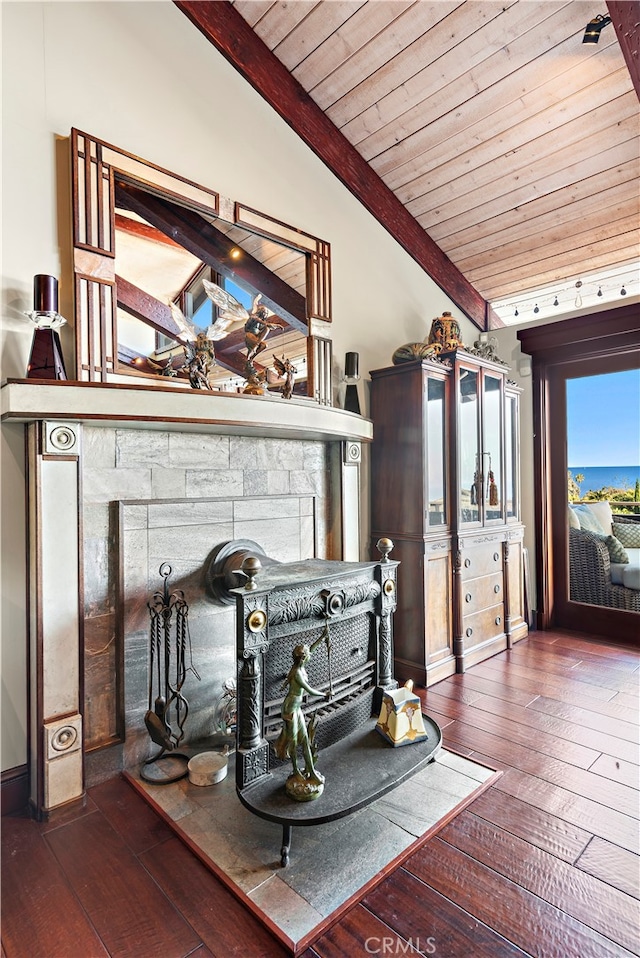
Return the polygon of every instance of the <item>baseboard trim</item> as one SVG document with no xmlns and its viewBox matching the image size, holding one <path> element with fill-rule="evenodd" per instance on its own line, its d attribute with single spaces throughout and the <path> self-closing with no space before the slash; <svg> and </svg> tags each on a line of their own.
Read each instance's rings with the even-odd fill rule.
<svg viewBox="0 0 640 958">
<path fill-rule="evenodd" d="M 0 778 L 1 806 L 1 815 L 4 816 L 21 811 L 29 805 L 29 775 L 28 768 L 26 764 L 2 772 Z"/>
</svg>

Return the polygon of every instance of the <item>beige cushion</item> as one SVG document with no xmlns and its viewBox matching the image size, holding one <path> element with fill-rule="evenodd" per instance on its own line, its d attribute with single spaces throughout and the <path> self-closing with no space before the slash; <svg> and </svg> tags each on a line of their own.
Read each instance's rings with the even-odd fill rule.
<svg viewBox="0 0 640 958">
<path fill-rule="evenodd" d="M 568 506 L 568 524 L 569 528 L 580 529 L 580 523 L 578 517 L 575 512 L 571 506 Z"/>
<path fill-rule="evenodd" d="M 625 564 L 615 563 L 611 562 L 610 569 L 611 577 L 613 584 L 622 585 L 628 588 L 640 590 L 640 549 L 630 548 L 626 550 L 629 558 L 629 562 Z"/>
<path fill-rule="evenodd" d="M 602 535 L 606 534 L 604 530 L 595 514 L 587 504 L 579 504 L 574 507 L 574 514 L 578 517 L 580 529 L 586 531 Z"/>
</svg>

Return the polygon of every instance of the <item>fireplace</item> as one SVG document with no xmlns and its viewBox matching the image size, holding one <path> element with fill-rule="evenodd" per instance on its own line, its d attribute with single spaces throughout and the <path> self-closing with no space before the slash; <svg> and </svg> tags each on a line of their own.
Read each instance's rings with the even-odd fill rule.
<svg viewBox="0 0 640 958">
<path fill-rule="evenodd" d="M 28 461 L 31 698 L 30 735 L 31 803 L 40 817 L 82 797 L 85 788 L 136 762 L 149 746 L 141 713 L 147 702 L 148 623 L 147 600 L 158 585 L 158 570 L 163 561 L 172 565 L 172 583 L 185 589 L 193 616 L 194 655 L 207 679 L 188 691 L 194 698 L 193 735 L 210 719 L 212 702 L 226 677 L 234 674 L 235 633 L 233 609 L 217 607 L 206 594 L 203 573 L 211 550 L 221 541 L 241 537 L 259 541 L 267 553 L 286 562 L 310 558 L 360 559 L 359 501 L 361 444 L 371 440 L 371 423 L 351 413 L 302 400 L 200 393 L 151 387 L 109 386 L 68 382 L 11 380 L 2 387 L 2 420 L 25 423 Z"/>
</svg>

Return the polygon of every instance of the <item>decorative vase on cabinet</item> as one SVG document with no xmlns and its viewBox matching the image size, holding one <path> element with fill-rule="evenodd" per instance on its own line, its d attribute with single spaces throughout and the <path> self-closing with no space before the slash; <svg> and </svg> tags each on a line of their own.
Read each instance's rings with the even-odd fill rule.
<svg viewBox="0 0 640 958">
<path fill-rule="evenodd" d="M 402 587 L 395 622 L 395 674 L 400 680 L 413 679 L 416 684 L 430 685 L 510 646 L 528 633 L 524 612 L 523 563 L 523 528 L 519 516 L 518 437 L 518 388 L 507 379 L 507 367 L 495 358 L 486 359 L 466 350 L 460 350 L 371 372 L 371 417 L 375 425 L 372 452 L 372 538 L 387 534 L 395 543 L 394 558 L 400 560 L 398 575 Z"/>
</svg>

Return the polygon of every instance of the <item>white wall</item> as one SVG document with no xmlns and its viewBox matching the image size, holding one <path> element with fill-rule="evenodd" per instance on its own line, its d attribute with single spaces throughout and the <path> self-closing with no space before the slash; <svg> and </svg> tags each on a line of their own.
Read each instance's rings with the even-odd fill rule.
<svg viewBox="0 0 640 958">
<path fill-rule="evenodd" d="M 71 317 L 71 277 L 69 178 L 65 140 L 73 126 L 329 241 L 332 247 L 334 322 L 327 332 L 333 340 L 336 364 L 341 367 L 346 350 L 360 351 L 362 373 L 389 364 L 393 350 L 402 343 L 424 339 L 432 319 L 447 309 L 461 319 L 466 340 L 472 340 L 475 330 L 431 280 L 170 2 L 5 2 L 1 3 L 3 48 L 2 333 L 0 344 L 1 378 L 24 376 L 32 334 L 21 313 L 32 306 L 32 277 L 39 272 L 60 276 L 60 312 Z M 2 770 L 26 762 L 25 568 L 23 476 L 20 427 L 9 427 L 2 435 L 3 554 L 2 681 Z M 70 330 L 64 330 L 63 347 L 70 363 L 73 345 Z"/>
</svg>

